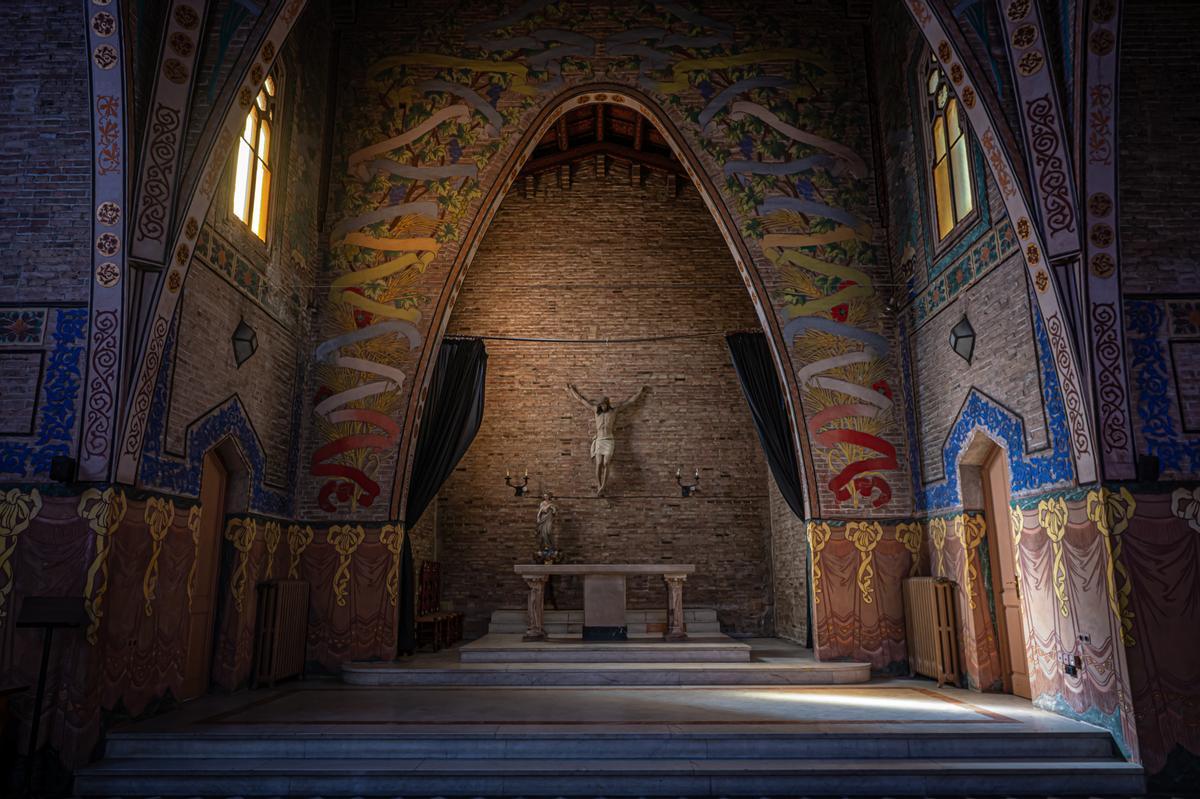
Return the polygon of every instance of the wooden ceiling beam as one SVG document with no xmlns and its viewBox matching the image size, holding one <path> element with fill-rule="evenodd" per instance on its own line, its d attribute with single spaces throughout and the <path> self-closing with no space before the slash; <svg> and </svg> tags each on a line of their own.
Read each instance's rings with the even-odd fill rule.
<svg viewBox="0 0 1200 799">
<path fill-rule="evenodd" d="M 603 155 L 640 164 L 653 169 L 675 174 L 686 174 L 682 165 L 673 158 L 637 149 L 612 142 L 601 141 L 583 145 L 559 152 L 532 159 L 526 163 L 522 170 L 523 175 L 551 170 L 563 165 L 597 155 Z"/>
</svg>

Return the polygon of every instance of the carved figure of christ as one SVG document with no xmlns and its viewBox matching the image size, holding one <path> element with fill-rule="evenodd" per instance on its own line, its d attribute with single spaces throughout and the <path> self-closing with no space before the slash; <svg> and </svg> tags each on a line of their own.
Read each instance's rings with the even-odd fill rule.
<svg viewBox="0 0 1200 799">
<path fill-rule="evenodd" d="M 610 467 L 615 448 L 615 425 L 617 413 L 632 404 L 646 392 L 645 385 L 628 399 L 614 406 L 606 395 L 598 401 L 590 400 L 583 396 L 572 383 L 567 385 L 568 392 L 579 402 L 589 408 L 594 413 L 595 433 L 591 446 L 591 456 L 594 461 L 597 497 L 603 495 L 606 485 Z"/>
</svg>

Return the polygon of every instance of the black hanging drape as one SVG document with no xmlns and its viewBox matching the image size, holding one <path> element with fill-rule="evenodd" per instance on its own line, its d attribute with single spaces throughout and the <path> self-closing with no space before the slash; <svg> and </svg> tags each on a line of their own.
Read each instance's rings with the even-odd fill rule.
<svg viewBox="0 0 1200 799">
<path fill-rule="evenodd" d="M 727 342 L 741 387 L 749 405 L 763 450 L 776 483 L 787 504 L 797 518 L 803 519 L 803 492 L 786 402 L 767 341 L 762 333 L 739 332 L 727 335 Z"/>
<path fill-rule="evenodd" d="M 762 333 L 740 332 L 727 335 L 727 342 L 738 379 L 751 411 L 760 442 L 776 484 L 789 507 L 798 519 L 803 519 L 803 490 L 786 402 L 768 342 Z M 808 648 L 812 646 L 811 591 L 811 562 L 807 566 L 809 573 L 810 598 L 806 605 L 806 641 Z"/>
<path fill-rule="evenodd" d="M 404 523 L 406 531 L 411 531 L 470 445 L 479 429 L 483 417 L 487 353 L 482 339 L 444 339 L 439 350 L 428 393 L 415 451 Z M 402 655 L 415 652 L 415 599 L 414 566 L 410 542 L 407 533 L 402 542 L 400 585 L 400 613 L 397 649 Z"/>
</svg>

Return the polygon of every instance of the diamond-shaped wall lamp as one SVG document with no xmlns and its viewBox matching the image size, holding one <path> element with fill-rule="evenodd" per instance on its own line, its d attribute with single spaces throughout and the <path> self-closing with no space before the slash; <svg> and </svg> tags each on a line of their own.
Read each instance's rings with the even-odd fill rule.
<svg viewBox="0 0 1200 799">
<path fill-rule="evenodd" d="M 240 368 L 255 352 L 257 348 L 257 333 L 242 319 L 234 332 L 232 338 L 232 343 L 236 365 Z"/>
<path fill-rule="evenodd" d="M 961 357 L 969 363 L 971 362 L 976 341 L 975 331 L 965 314 L 960 321 L 951 329 L 949 336 L 949 342 L 953 350 Z"/>
</svg>

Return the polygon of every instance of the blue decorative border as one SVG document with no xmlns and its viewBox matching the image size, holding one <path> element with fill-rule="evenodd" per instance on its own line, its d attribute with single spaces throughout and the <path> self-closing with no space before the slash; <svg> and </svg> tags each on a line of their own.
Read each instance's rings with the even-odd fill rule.
<svg viewBox="0 0 1200 799">
<path fill-rule="evenodd" d="M 1149 454 L 1159 457 L 1162 468 L 1181 473 L 1200 473 L 1200 438 L 1189 439 L 1175 429 L 1171 391 L 1171 377 L 1168 369 L 1162 335 L 1166 312 L 1158 302 L 1147 300 L 1127 300 L 1125 302 L 1127 337 L 1131 347 L 1132 375 L 1137 395 L 1137 412 L 1141 422 L 1140 429 Z"/>
<path fill-rule="evenodd" d="M 1049 426 L 1049 452 L 1033 456 L 1025 451 L 1025 434 L 1022 418 L 975 388 L 971 389 L 942 450 L 944 480 L 914 492 L 918 510 L 942 510 L 959 507 L 961 502 L 958 480 L 958 461 L 974 430 L 982 429 L 998 440 L 1007 453 L 1013 493 L 1018 493 L 1042 489 L 1072 482 L 1075 474 L 1071 456 L 1065 410 L 1048 337 L 1039 313 L 1030 299 L 1042 386 L 1042 395 Z"/>
<path fill-rule="evenodd" d="M 0 474 L 16 474 L 23 478 L 48 478 L 52 457 L 72 455 L 82 380 L 82 358 L 85 349 L 88 315 L 86 307 L 56 310 L 52 347 L 48 353 L 45 379 L 40 398 L 35 441 L 0 441 Z"/>
<path fill-rule="evenodd" d="M 190 427 L 185 447 L 186 458 L 179 458 L 163 452 L 171 373 L 173 373 L 177 326 L 173 324 L 164 343 L 163 360 L 171 367 L 160 369 L 151 405 L 139 475 L 141 484 L 173 495 L 199 497 L 203 455 L 215 444 L 227 437 L 235 440 L 249 467 L 250 488 L 249 511 L 275 516 L 289 516 L 292 508 L 290 492 L 269 487 L 264 481 L 266 457 L 258 437 L 238 397 L 234 395 L 211 411 Z"/>
</svg>

